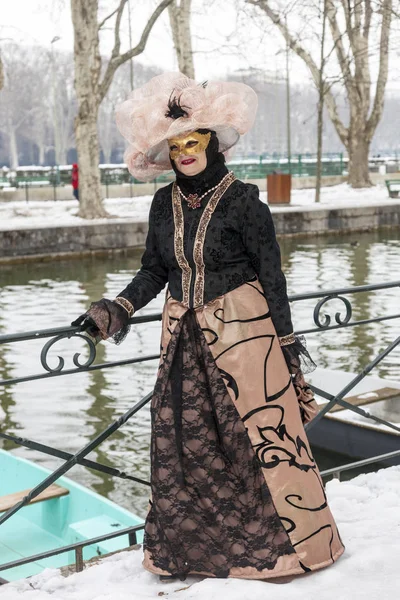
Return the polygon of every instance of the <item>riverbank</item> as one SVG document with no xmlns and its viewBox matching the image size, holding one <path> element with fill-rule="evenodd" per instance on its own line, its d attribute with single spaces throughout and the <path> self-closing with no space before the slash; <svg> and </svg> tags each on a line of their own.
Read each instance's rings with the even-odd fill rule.
<svg viewBox="0 0 400 600">
<path fill-rule="evenodd" d="M 398 571 L 398 558 L 400 551 L 400 534 L 398 518 L 398 499 L 400 492 L 400 466 L 394 466 L 377 472 L 359 476 L 347 482 L 330 481 L 326 485 L 326 494 L 346 549 L 336 563 L 324 569 L 302 575 L 283 585 L 276 585 L 267 581 L 201 578 L 189 577 L 185 582 L 175 581 L 168 583 L 160 582 L 158 577 L 147 572 L 141 567 L 142 552 L 138 550 L 117 554 L 80 573 L 65 578 L 56 570 L 47 569 L 34 577 L 9 584 L 0 587 L 0 600 L 46 600 L 52 598 L 59 600 L 131 600 L 133 596 L 138 600 L 166 596 L 183 600 L 198 598 L 213 600 L 228 597 L 232 600 L 263 600 L 271 595 L 276 600 L 296 600 L 301 597 L 323 600 L 342 600 L 348 598 L 370 600 L 393 600 L 398 597 L 399 576 Z"/>
<path fill-rule="evenodd" d="M 76 201 L 55 202 L 47 201 L 25 203 L 21 202 L 11 202 L 0 204 L 0 262 L 18 261 L 22 258 L 40 260 L 98 254 L 144 247 L 148 226 L 147 220 L 152 196 L 143 196 L 138 198 L 122 198 L 105 200 L 104 205 L 113 218 L 88 221 L 77 217 L 78 205 Z M 386 187 L 382 186 L 354 191 L 345 184 L 336 186 L 323 188 L 319 205 L 314 202 L 314 189 L 293 190 L 291 205 L 271 205 L 278 236 L 303 236 L 373 230 L 383 227 L 398 227 L 400 223 L 400 199 L 388 199 Z M 260 197 L 266 203 L 266 193 L 261 191 Z"/>
</svg>

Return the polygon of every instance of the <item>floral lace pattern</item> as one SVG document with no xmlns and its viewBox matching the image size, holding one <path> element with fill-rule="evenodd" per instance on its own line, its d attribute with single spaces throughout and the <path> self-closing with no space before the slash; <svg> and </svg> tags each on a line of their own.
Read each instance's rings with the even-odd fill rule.
<svg viewBox="0 0 400 600">
<path fill-rule="evenodd" d="M 260 201 L 258 186 L 235 180 L 220 200 L 213 213 L 201 244 L 201 268 L 205 271 L 200 285 L 205 304 L 250 280 L 257 275 L 264 289 L 278 336 L 285 336 L 292 332 L 293 328 L 286 288 L 286 280 L 281 267 L 281 257 L 271 213 L 267 205 Z M 131 302 L 137 311 L 161 291 L 167 282 L 173 297 L 187 305 L 194 306 L 194 285 L 190 286 L 190 272 L 196 269 L 194 253 L 196 235 L 200 220 L 207 203 L 203 202 L 202 207 L 193 211 L 185 204 L 179 207 L 179 227 L 184 227 L 184 239 L 179 242 L 182 246 L 177 254 L 173 199 L 173 184 L 156 191 L 149 216 L 149 232 L 141 268 L 130 284 L 119 294 Z M 183 265 L 180 258 L 184 254 L 187 264 Z"/>
<path fill-rule="evenodd" d="M 152 438 L 151 449 L 152 471 L 152 503 L 146 522 L 144 546 L 156 567 L 183 578 L 189 573 L 210 573 L 218 577 L 227 577 L 231 568 L 252 567 L 258 571 L 274 568 L 280 557 L 296 553 L 277 513 L 269 490 L 244 425 L 227 390 L 193 310 L 188 310 L 177 323 L 156 383 L 152 404 Z"/>
</svg>

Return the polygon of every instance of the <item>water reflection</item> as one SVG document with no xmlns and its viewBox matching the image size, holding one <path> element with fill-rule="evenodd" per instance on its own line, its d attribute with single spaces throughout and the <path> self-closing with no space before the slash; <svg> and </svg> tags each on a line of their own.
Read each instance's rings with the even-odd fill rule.
<svg viewBox="0 0 400 600">
<path fill-rule="evenodd" d="M 153 389 L 158 361 L 144 363 L 14 385 L 0 388 L 0 416 L 2 429 L 74 453 Z M 104 296 L 113 298 L 130 280 L 140 263 L 141 251 L 129 255 L 105 258 L 94 258 L 1 267 L 0 333 L 7 333 L 65 325 L 84 311 L 91 302 Z M 367 234 L 282 240 L 283 269 L 287 277 L 289 293 L 293 293 L 385 282 L 397 279 L 400 268 L 400 233 L 391 231 Z M 306 336 L 310 352 L 319 366 L 358 372 L 400 333 L 399 320 Z M 147 406 L 91 454 L 90 458 L 145 479 L 149 479 L 149 446 L 150 414 Z M 69 475 L 124 506 L 144 516 L 148 500 L 148 489 L 138 484 L 111 477 L 76 466 Z M 98 346 L 97 363 L 158 353 L 160 322 L 135 327 L 122 345 L 117 347 L 107 343 Z M 0 346 L 0 375 L 2 379 L 42 372 L 39 356 L 44 341 L 32 341 Z M 398 289 L 390 289 L 382 292 L 369 292 L 351 297 L 354 319 L 365 319 L 398 312 Z M 77 350 L 85 352 L 83 342 L 62 339 L 51 351 L 49 361 L 56 365 L 58 353 L 66 358 L 65 368 L 73 368 L 72 357 Z M 293 304 L 293 319 L 297 329 L 306 329 L 313 326 L 314 300 Z M 398 379 L 400 352 L 399 347 L 375 370 L 378 376 Z M 54 468 L 60 463 L 56 459 L 3 442 L 4 447 Z M 163 298 L 162 294 L 139 313 L 146 314 L 162 311 Z M 343 303 L 332 301 L 326 308 L 332 318 L 338 309 L 344 314 Z M 331 466 L 333 458 L 321 455 L 320 468 Z"/>
</svg>

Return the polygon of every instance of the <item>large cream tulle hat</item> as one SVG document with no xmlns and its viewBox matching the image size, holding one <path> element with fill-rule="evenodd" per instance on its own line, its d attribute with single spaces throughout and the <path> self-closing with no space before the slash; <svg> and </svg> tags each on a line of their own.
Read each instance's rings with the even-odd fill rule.
<svg viewBox="0 0 400 600">
<path fill-rule="evenodd" d="M 130 173 L 140 180 L 147 181 L 166 171 L 171 170 L 167 139 L 199 129 L 207 129 L 214 130 L 218 136 L 220 151 L 225 152 L 235 145 L 241 135 L 245 134 L 253 125 L 258 103 L 257 96 L 252 88 L 242 83 L 211 81 L 201 84 L 180 73 L 165 73 L 151 79 L 147 84 L 132 92 L 129 98 L 116 108 L 116 120 L 118 128 L 129 144 L 124 157 Z M 177 102 L 185 116 L 171 116 L 169 109 L 172 102 Z"/>
</svg>

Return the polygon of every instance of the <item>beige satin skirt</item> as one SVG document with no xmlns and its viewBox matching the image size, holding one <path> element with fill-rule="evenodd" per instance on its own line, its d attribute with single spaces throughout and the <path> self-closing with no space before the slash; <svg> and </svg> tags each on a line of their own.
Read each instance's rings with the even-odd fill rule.
<svg viewBox="0 0 400 600">
<path fill-rule="evenodd" d="M 167 294 L 163 315 L 160 367 L 152 401 L 152 437 L 151 446 L 152 478 L 152 502 L 146 521 L 144 545 L 144 567 L 153 573 L 179 575 L 182 579 L 190 574 L 261 579 L 305 573 L 332 565 L 345 550 L 328 503 L 320 473 L 311 452 L 301 416 L 308 422 L 318 411 L 315 401 L 305 397 L 301 412 L 302 398 L 296 395 L 270 315 L 267 302 L 259 281 L 246 283 L 196 310 L 190 310 Z"/>
</svg>

